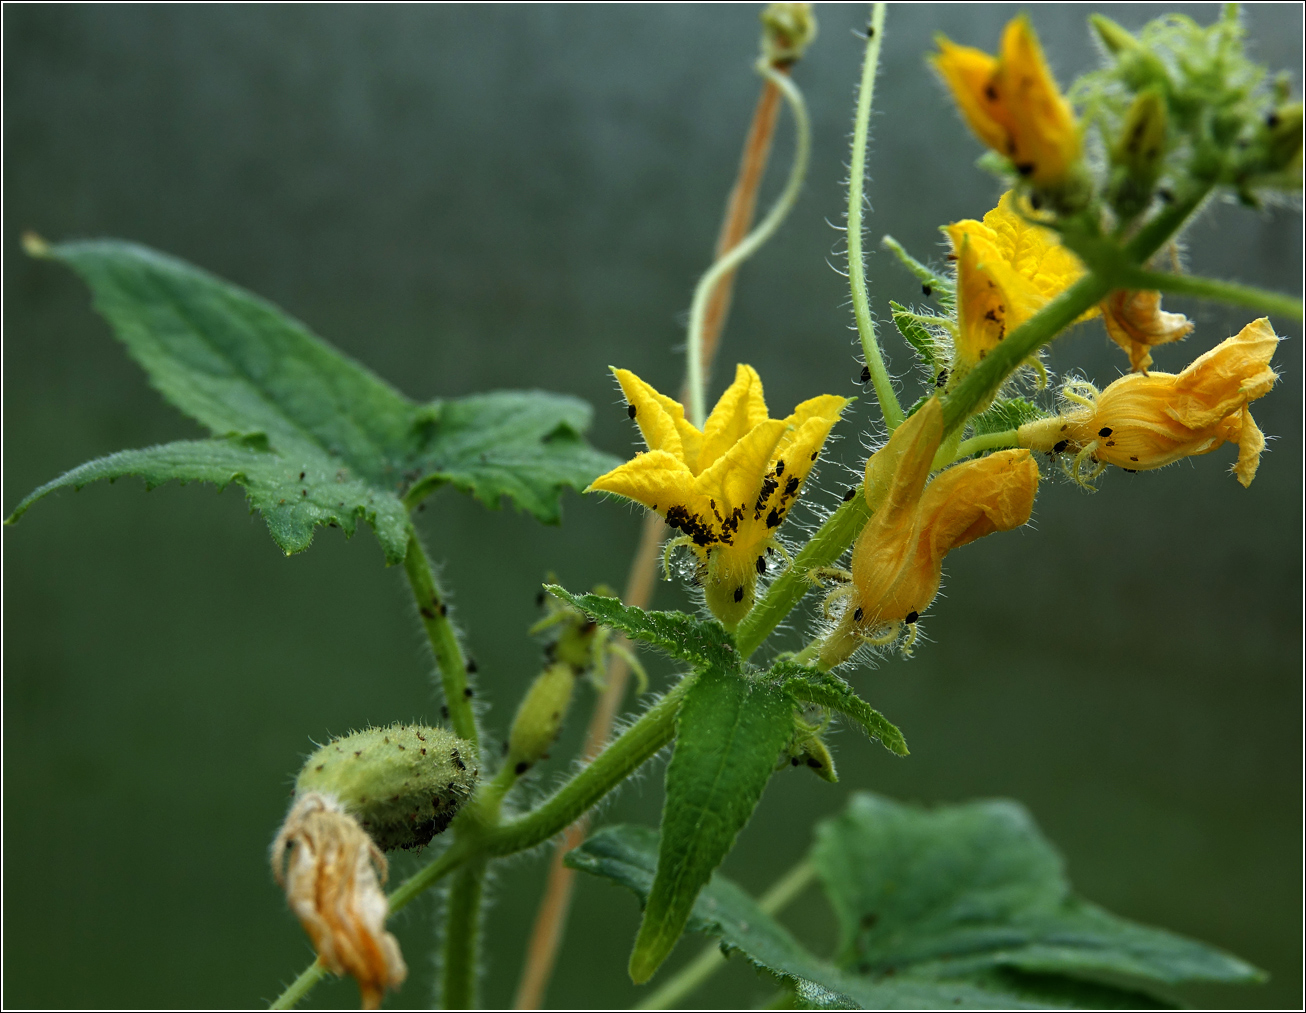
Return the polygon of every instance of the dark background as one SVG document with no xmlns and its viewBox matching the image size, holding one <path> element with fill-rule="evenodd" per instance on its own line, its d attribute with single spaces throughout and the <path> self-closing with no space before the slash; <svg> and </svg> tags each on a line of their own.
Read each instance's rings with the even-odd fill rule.
<svg viewBox="0 0 1306 1013">
<path fill-rule="evenodd" d="M 635 439 L 605 366 L 628 366 L 666 392 L 679 388 L 682 314 L 710 249 L 755 94 L 756 7 L 232 7 L 6 6 L 4 11 L 4 511 L 42 481 L 105 452 L 202 434 L 150 390 L 67 271 L 22 257 L 19 235 L 128 237 L 183 257 L 267 296 L 415 398 L 524 385 L 575 393 L 596 405 L 595 444 L 625 455 Z M 759 892 L 803 854 L 810 825 L 860 788 L 927 802 L 1004 795 L 1023 800 L 1064 853 L 1080 891 L 1117 912 L 1223 945 L 1273 974 L 1264 989 L 1189 989 L 1194 1004 L 1292 1006 L 1301 1002 L 1300 326 L 1279 319 L 1281 384 L 1255 411 L 1273 441 L 1250 491 L 1228 476 L 1232 447 L 1149 475 L 1107 474 L 1093 497 L 1058 479 L 1044 484 L 1030 528 L 958 551 L 916 658 L 854 673 L 855 683 L 906 732 L 914 753 L 904 761 L 848 732 L 837 736 L 838 786 L 795 772 L 777 776 L 725 869 Z M 310 552 L 284 559 L 236 490 L 169 486 L 147 495 L 132 479 L 47 500 L 4 536 L 5 1003 L 15 1006 L 243 1006 L 271 998 L 312 956 L 267 869 L 267 847 L 310 739 L 393 719 L 438 718 L 427 652 L 400 570 L 385 570 L 373 537 L 322 530 Z M 741 359 L 760 369 L 775 414 L 818 392 L 857 393 L 838 235 L 863 6 L 818 7 L 822 35 L 796 73 L 813 109 L 815 151 L 807 189 L 784 231 L 743 271 L 713 395 Z M 571 588 L 623 581 L 640 519 L 632 509 L 568 494 L 564 526 L 551 528 L 444 493 L 420 518 L 480 667 L 488 733 L 500 736 L 539 657 L 525 633 L 546 571 Z M 921 256 L 939 256 L 937 226 L 991 208 L 998 188 L 971 164 L 980 152 L 922 60 L 935 30 L 993 51 L 1012 6 L 891 8 L 874 120 L 869 246 L 888 231 Z M 550 1001 L 557 1006 L 625 1005 L 639 999 L 624 973 L 637 905 L 614 886 L 583 880 Z M 1188 235 L 1190 268 L 1291 292 L 1300 290 L 1300 213 L 1214 206 Z M 509 1004 L 545 869 L 542 852 L 503 865 L 493 890 L 484 1002 Z M 1057 4 L 1032 11 L 1062 84 L 1094 62 L 1083 8 Z M 1251 51 L 1274 68 L 1301 66 L 1301 7 L 1250 6 Z M 398 921 L 412 976 L 396 1004 L 430 1002 L 434 905 L 426 900 Z M 1058 343 L 1050 363 L 1109 382 L 1126 361 L 1093 322 Z M 1160 349 L 1157 368 L 1174 370 L 1240 327 L 1252 314 L 1170 300 L 1200 324 L 1186 344 Z M 760 1002 L 771 987 L 736 961 L 696 996 L 704 1005 Z M 604 819 L 655 822 L 661 802 L 657 766 L 606 807 Z M 831 915 L 814 889 L 785 918 L 822 953 L 833 944 Z M 869 257 L 875 309 L 920 292 L 885 253 Z M 578 744 L 589 699 L 583 699 L 536 790 L 556 782 Z M 873 408 L 863 396 L 833 455 L 856 467 Z M 321 988 L 315 1002 L 354 1004 L 353 983 Z M 1161 8 L 1102 8 L 1134 28 Z M 823 499 L 834 502 L 847 476 L 827 465 Z M 791 149 L 787 126 L 778 139 L 776 187 Z M 678 588 L 659 586 L 658 606 L 683 604 Z M 892 364 L 905 375 L 909 355 L 890 337 Z M 1216 5 L 1190 7 L 1206 23 Z"/>
</svg>

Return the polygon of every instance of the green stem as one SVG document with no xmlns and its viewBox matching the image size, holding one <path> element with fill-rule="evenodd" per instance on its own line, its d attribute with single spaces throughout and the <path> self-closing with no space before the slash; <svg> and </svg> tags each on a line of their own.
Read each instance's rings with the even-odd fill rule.
<svg viewBox="0 0 1306 1013">
<path fill-rule="evenodd" d="M 397 888 L 389 897 L 389 910 L 392 915 L 403 909 L 423 892 L 474 857 L 476 850 L 473 844 L 466 839 L 457 841 L 429 864 L 412 876 Z"/>
<path fill-rule="evenodd" d="M 269 1010 L 285 1010 L 294 1008 L 328 972 L 319 959 L 311 964 L 284 990 L 282 994 L 269 1005 Z"/>
<path fill-rule="evenodd" d="M 933 463 L 932 470 L 936 470 L 954 461 L 963 459 L 982 451 L 1018 447 L 1018 429 L 998 432 L 975 436 L 961 442 L 946 460 L 941 461 L 937 458 Z"/>
<path fill-rule="evenodd" d="M 848 273 L 855 319 L 866 363 L 887 428 L 892 432 L 903 421 L 904 413 L 894 391 L 877 342 L 875 324 L 871 314 L 865 274 L 862 215 L 864 200 L 865 161 L 870 118 L 882 39 L 886 4 L 877 2 L 873 7 L 855 117 L 849 175 L 847 226 Z"/>
<path fill-rule="evenodd" d="M 1130 288 L 1165 291 L 1243 306 L 1263 312 L 1302 321 L 1303 317 L 1303 304 L 1300 299 L 1274 292 L 1222 280 L 1159 272 L 1136 270 L 1126 273 L 1124 279 Z"/>
<path fill-rule="evenodd" d="M 444 942 L 442 1004 L 444 1009 L 471 1009 L 475 1007 L 479 957 L 480 913 L 486 867 L 485 859 L 480 859 L 459 870 L 448 893 L 446 931 Z"/>
<path fill-rule="evenodd" d="M 467 677 L 466 662 L 452 624 L 447 617 L 448 607 L 447 599 L 436 582 L 431 564 L 414 531 L 410 530 L 405 568 L 419 612 L 438 666 L 446 704 L 454 733 L 476 745 L 479 740 Z"/>
<path fill-rule="evenodd" d="M 726 964 L 727 960 L 717 944 L 708 944 L 699 956 L 634 1008 L 644 1010 L 668 1009 L 674 1007 Z M 758 901 L 759 908 L 768 915 L 776 914 L 790 903 L 811 883 L 815 876 L 815 868 L 805 858 L 783 875 Z"/>
<path fill-rule="evenodd" d="M 566 828 L 671 741 L 674 736 L 676 715 L 682 698 L 696 677 L 692 674 L 686 676 L 590 763 L 552 796 L 526 815 L 487 830 L 478 843 L 487 855 L 504 856 L 535 847 Z"/>
<path fill-rule="evenodd" d="M 763 61 L 758 66 L 759 72 L 778 89 L 787 101 L 794 117 L 796 134 L 794 159 L 785 188 L 762 222 L 741 241 L 713 263 L 700 279 L 695 289 L 690 311 L 686 351 L 687 357 L 686 383 L 690 421 L 701 430 L 706 419 L 704 366 L 702 350 L 703 328 L 712 294 L 721 280 L 734 271 L 768 241 L 780 226 L 796 202 L 804 181 L 809 160 L 811 141 L 810 121 L 802 94 L 790 78 Z"/>
<path fill-rule="evenodd" d="M 815 569 L 830 565 L 850 546 L 871 514 L 860 485 L 852 496 L 826 520 L 795 558 L 792 563 L 770 586 L 763 597 L 741 622 L 736 632 L 736 643 L 743 657 L 749 657 L 789 613 L 807 592 L 814 587 L 808 576 Z"/>
</svg>

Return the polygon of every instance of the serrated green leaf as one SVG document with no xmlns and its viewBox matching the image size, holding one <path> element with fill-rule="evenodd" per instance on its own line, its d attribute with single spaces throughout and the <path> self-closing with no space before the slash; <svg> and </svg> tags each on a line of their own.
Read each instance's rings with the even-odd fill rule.
<svg viewBox="0 0 1306 1013">
<path fill-rule="evenodd" d="M 890 751 L 900 756 L 909 755 L 904 737 L 899 729 L 858 695 L 847 682 L 835 674 L 788 662 L 779 662 L 768 672 L 768 677 L 781 681 L 785 689 L 797 700 L 822 706 L 844 715 L 856 723 L 870 737 L 878 740 Z"/>
<path fill-rule="evenodd" d="M 889 305 L 895 325 L 902 336 L 915 351 L 925 366 L 937 377 L 944 364 L 935 338 L 916 314 L 906 307 L 890 299 Z"/>
<path fill-rule="evenodd" d="M 716 669 L 706 669 L 687 692 L 678 714 L 675 747 L 667 772 L 657 871 L 630 961 L 629 972 L 636 984 L 648 980 L 669 954 L 682 933 L 700 890 L 733 846 L 736 837 L 748 821 L 793 730 L 793 699 L 776 685 Z"/>
<path fill-rule="evenodd" d="M 809 952 L 792 934 L 733 881 L 715 873 L 695 900 L 687 928 L 719 939 L 723 950 L 741 953 L 749 962 L 790 984 L 806 1007 L 826 1009 L 1018 1008 L 1056 1008 L 1058 1004 L 1024 997 L 1016 988 L 985 987 L 968 982 L 887 979 L 876 981 L 851 974 Z M 650 828 L 621 825 L 600 829 L 564 858 L 570 867 L 611 880 L 635 893 L 642 905 L 646 904 L 653 884 L 659 849 L 659 834 Z"/>
<path fill-rule="evenodd" d="M 882 245 L 894 255 L 904 267 L 921 282 L 923 290 L 930 290 L 924 294 L 933 296 L 945 310 L 951 310 L 955 302 L 955 284 L 953 279 L 936 272 L 911 256 L 893 237 L 887 235 L 882 238 Z"/>
<path fill-rule="evenodd" d="M 701 619 L 679 612 L 648 611 L 622 604 L 618 599 L 591 594 L 573 594 L 556 585 L 545 585 L 545 590 L 572 605 L 602 624 L 657 647 L 672 657 L 700 667 L 711 667 L 728 672 L 737 672 L 741 664 L 740 655 L 729 632 L 718 621 Z"/>
<path fill-rule="evenodd" d="M 251 503 L 264 514 L 274 539 L 288 554 L 308 547 L 315 525 L 334 522 L 351 533 L 360 515 L 374 525 L 389 563 L 403 560 L 407 543 L 404 495 L 409 507 L 437 485 L 449 483 L 494 508 L 505 497 L 543 522 L 557 522 L 562 488 L 580 488 L 618 461 L 587 446 L 581 436 L 590 421 L 590 407 L 575 399 L 541 392 L 498 392 L 424 405 L 415 404 L 360 365 L 340 354 L 270 303 L 186 263 L 128 242 L 96 241 L 53 245 L 41 254 L 68 264 L 90 285 L 97 308 L 164 398 L 213 432 L 220 439 L 127 452 L 84 465 L 30 495 L 9 520 L 14 520 L 37 498 L 57 488 L 121 474 L 138 474 L 154 484 L 168 479 L 237 482 L 245 486 Z M 242 434 L 248 449 L 261 439 L 266 456 L 227 460 L 237 451 L 222 441 L 232 433 Z"/>
<path fill-rule="evenodd" d="M 1169 932 L 1128 922 L 1072 895 L 1061 860 L 1020 804 L 1008 801 L 983 801 L 928 810 L 865 793 L 854 796 L 844 813 L 819 825 L 812 855 L 840 924 L 840 965 L 872 977 L 891 973 L 950 980 L 981 976 L 995 968 L 1012 968 L 1022 972 L 1138 982 L 1138 987 L 1194 981 L 1244 983 L 1262 980 L 1261 972 L 1229 954 Z"/>
<path fill-rule="evenodd" d="M 1048 413 L 1032 402 L 1020 397 L 997 400 L 984 412 L 972 418 L 969 423 L 975 435 L 984 435 L 1010 431 L 1028 423 L 1048 417 Z"/>
<path fill-rule="evenodd" d="M 150 489 L 172 480 L 210 482 L 222 488 L 233 482 L 244 487 L 251 506 L 263 513 L 274 540 L 288 554 L 308 548 L 316 525 L 335 523 L 352 537 L 360 517 L 373 526 L 389 562 L 402 562 L 406 549 L 409 516 L 398 499 L 350 475 L 348 469 L 308 444 L 299 444 L 300 457 L 290 459 L 269 449 L 265 436 L 196 441 L 182 441 L 144 449 L 124 451 L 81 465 L 34 491 L 18 505 L 6 523 L 15 522 L 35 501 L 60 488 L 78 489 L 94 481 L 131 476 L 142 478 Z"/>
</svg>

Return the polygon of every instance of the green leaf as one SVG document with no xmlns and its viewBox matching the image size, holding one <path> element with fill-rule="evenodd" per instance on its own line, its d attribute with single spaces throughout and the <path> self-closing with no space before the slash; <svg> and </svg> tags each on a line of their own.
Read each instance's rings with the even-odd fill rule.
<svg viewBox="0 0 1306 1013">
<path fill-rule="evenodd" d="M 1048 417 L 1048 413 L 1035 404 L 1023 398 L 1016 397 L 1008 399 L 998 399 L 984 412 L 972 418 L 969 423 L 973 430 L 973 435 L 986 435 L 992 433 L 1008 432 L 1028 423 Z"/>
<path fill-rule="evenodd" d="M 944 365 L 937 342 L 919 315 L 891 299 L 889 303 L 895 325 L 903 337 L 914 349 L 924 365 L 937 377 Z M 943 318 L 939 318 L 940 326 L 944 323 Z"/>
<path fill-rule="evenodd" d="M 1261 972 L 1229 954 L 1169 932 L 1131 923 L 1073 896 L 1060 858 L 1021 805 L 1008 801 L 983 801 L 928 810 L 868 794 L 857 794 L 844 813 L 819 825 L 812 855 L 840 924 L 839 964 L 867 975 L 905 974 L 936 979 L 980 979 L 994 969 L 1138 983 L 1138 987 L 1194 981 L 1244 983 L 1262 980 Z"/>
<path fill-rule="evenodd" d="M 312 446 L 299 446 L 300 456 L 290 459 L 269 449 L 266 437 L 259 436 L 179 442 L 137 450 L 124 451 L 81 465 L 34 491 L 18 505 L 6 523 L 16 522 L 32 503 L 59 488 L 79 489 L 92 481 L 132 476 L 144 479 L 148 489 L 173 480 L 210 482 L 222 488 L 233 482 L 245 487 L 251 505 L 263 513 L 275 541 L 288 554 L 308 548 L 317 524 L 337 524 L 351 537 L 360 516 L 373 526 L 390 562 L 402 561 L 406 548 L 408 516 L 400 500 L 357 479 L 327 455 L 313 452 Z"/>
<path fill-rule="evenodd" d="M 729 632 L 716 620 L 704 620 L 679 612 L 648 611 L 622 604 L 619 599 L 591 594 L 574 594 L 556 585 L 545 585 L 545 590 L 572 605 L 602 624 L 657 647 L 674 658 L 689 662 L 697 667 L 712 667 L 729 672 L 737 672 L 741 664 L 740 655 Z"/>
<path fill-rule="evenodd" d="M 558 521 L 561 489 L 580 488 L 618 461 L 589 448 L 580 437 L 590 421 L 590 408 L 578 400 L 540 392 L 500 392 L 420 406 L 310 333 L 307 328 L 268 302 L 181 261 L 127 242 L 93 241 L 42 247 L 42 255 L 65 262 L 90 285 L 95 305 L 164 398 L 210 430 L 219 439 L 125 452 L 80 467 L 32 494 L 9 519 L 11 523 L 37 498 L 54 489 L 126 474 L 141 475 L 150 485 L 171 479 L 242 483 L 253 506 L 263 513 L 275 540 L 287 554 L 307 548 L 315 525 L 334 522 L 352 534 L 357 516 L 374 525 L 389 563 L 403 560 L 407 544 L 405 508 L 446 481 L 495 508 L 504 496 L 545 523 Z"/>
<path fill-rule="evenodd" d="M 726 953 L 738 951 L 755 966 L 769 972 L 791 985 L 805 1006 L 828 1009 L 1013 1008 L 1049 1008 L 1041 998 L 1027 998 L 1014 988 L 988 988 L 967 982 L 885 979 L 879 982 L 848 973 L 813 954 L 738 885 L 716 873 L 695 899 L 687 928 L 719 939 Z M 570 867 L 611 880 L 633 892 L 646 905 L 653 885 L 659 850 L 659 835 L 653 829 L 619 824 L 598 830 L 564 859 Z M 1116 1003 L 1123 1009 L 1132 1004 Z"/>
<path fill-rule="evenodd" d="M 667 957 L 682 933 L 700 891 L 734 844 L 760 798 L 780 753 L 793 732 L 793 699 L 775 685 L 710 668 L 702 672 L 685 697 L 678 714 L 676 744 L 667 772 L 657 871 L 628 968 L 635 983 L 647 981 Z"/>
<path fill-rule="evenodd" d="M 781 680 L 786 691 L 799 701 L 818 705 L 840 713 L 855 722 L 870 737 L 878 740 L 890 751 L 900 756 L 908 756 L 908 749 L 904 738 L 899 729 L 858 695 L 848 683 L 835 674 L 788 662 L 782 662 L 775 665 L 768 674 L 770 678 Z"/>
<path fill-rule="evenodd" d="M 915 259 L 891 236 L 885 235 L 882 240 L 883 247 L 891 252 L 907 270 L 911 272 L 921 283 L 923 291 L 929 289 L 925 294 L 935 297 L 943 309 L 950 311 L 955 303 L 955 283 L 952 278 L 939 274 Z"/>
</svg>

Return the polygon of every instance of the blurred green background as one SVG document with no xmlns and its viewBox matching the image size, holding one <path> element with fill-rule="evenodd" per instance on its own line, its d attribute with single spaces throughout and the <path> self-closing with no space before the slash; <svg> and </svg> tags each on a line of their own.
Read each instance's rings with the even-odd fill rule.
<svg viewBox="0 0 1306 1013">
<path fill-rule="evenodd" d="M 758 83 L 752 72 L 758 7 L 304 7 L 5 6 L 4 510 L 40 483 L 90 457 L 201 433 L 148 389 L 68 271 L 21 256 L 24 227 L 49 237 L 124 236 L 176 254 L 267 296 L 415 398 L 522 385 L 575 393 L 595 404 L 594 443 L 625 455 L 636 437 L 605 368 L 620 363 L 666 391 L 678 389 L 683 314 L 713 241 Z M 914 753 L 904 761 L 848 732 L 835 741 L 842 783 L 831 787 L 801 771 L 777 775 L 725 871 L 760 892 L 805 851 L 809 826 L 859 788 L 927 802 L 1007 795 L 1024 801 L 1060 848 L 1082 893 L 1119 913 L 1223 945 L 1272 973 L 1266 988 L 1190 990 L 1188 1001 L 1208 1006 L 1298 1006 L 1301 996 L 1301 330 L 1279 320 L 1281 385 L 1255 409 L 1273 442 L 1250 491 L 1230 478 L 1231 448 L 1151 474 L 1108 473 L 1093 497 L 1058 479 L 1044 483 L 1031 527 L 957 552 L 916 658 L 854 673 L 853 680 L 907 735 Z M 284 559 L 236 490 L 169 486 L 147 495 L 131 480 L 54 497 L 4 534 L 4 998 L 10 1006 L 244 1006 L 272 998 L 312 955 L 267 870 L 266 850 L 309 742 L 374 721 L 439 718 L 427 651 L 400 571 L 385 569 L 372 535 L 322 530 L 310 552 Z M 821 6 L 821 36 L 795 75 L 812 105 L 816 147 L 807 189 L 784 231 L 742 273 L 713 393 L 741 359 L 758 367 L 775 411 L 821 392 L 859 393 L 838 232 L 863 6 Z M 539 655 L 526 635 L 539 582 L 550 569 L 570 588 L 622 583 L 640 521 L 636 511 L 570 494 L 556 530 L 443 493 L 420 518 L 480 667 L 487 730 L 501 736 Z M 934 31 L 992 50 L 1013 6 L 918 6 L 890 9 L 873 131 L 870 246 L 890 232 L 921 256 L 940 256 L 938 225 L 991 208 L 997 187 L 971 164 L 980 152 L 922 61 Z M 617 887 L 582 879 L 550 1004 L 617 1007 L 639 1000 L 624 972 L 637 904 Z M 1303 265 L 1299 211 L 1215 206 L 1188 235 L 1190 269 L 1295 292 Z M 495 878 L 483 996 L 488 1005 L 510 1004 L 548 853 L 508 862 Z M 1082 7 L 1055 4 L 1032 12 L 1062 84 L 1095 61 Z M 1249 6 L 1252 52 L 1275 69 L 1301 66 L 1301 7 Z M 425 901 L 398 920 L 412 975 L 394 1004 L 430 1004 L 435 904 Z M 1094 322 L 1055 345 L 1050 365 L 1109 382 L 1125 362 Z M 1251 314 L 1170 299 L 1200 324 L 1186 344 L 1160 349 L 1157 368 L 1174 370 L 1245 323 Z M 655 764 L 603 809 L 603 820 L 657 821 L 661 767 Z M 705 1006 L 758 1003 L 771 987 L 736 961 L 696 996 Z M 811 889 L 785 918 L 822 953 L 834 942 L 828 909 Z M 920 293 L 885 253 L 869 257 L 875 307 Z M 585 698 L 532 790 L 554 785 L 577 748 L 589 703 Z M 873 409 L 863 396 L 832 456 L 857 467 Z M 849 480 L 833 463 L 822 474 L 823 502 L 834 502 Z M 1133 28 L 1163 7 L 1101 7 Z M 352 982 L 319 989 L 320 1005 L 356 1003 Z M 787 124 L 779 137 L 773 189 L 791 151 Z M 684 606 L 680 589 L 661 584 L 657 605 Z M 910 358 L 889 338 L 893 367 L 906 375 Z M 1207 22 L 1216 5 L 1183 7 Z M 698 951 L 687 939 L 669 967 Z M 658 686 L 671 670 L 649 658 Z"/>
</svg>

